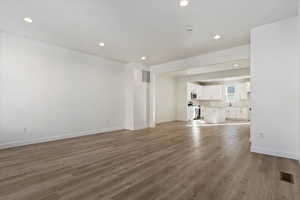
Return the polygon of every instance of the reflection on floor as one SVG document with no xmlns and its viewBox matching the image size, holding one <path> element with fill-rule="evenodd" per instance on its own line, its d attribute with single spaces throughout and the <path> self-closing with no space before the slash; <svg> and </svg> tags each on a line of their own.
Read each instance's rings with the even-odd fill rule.
<svg viewBox="0 0 300 200">
<path fill-rule="evenodd" d="M 188 122 L 187 125 L 189 127 L 199 127 L 203 126 L 201 127 L 210 126 L 216 126 L 233 125 L 250 125 L 250 121 L 242 120 L 228 120 L 224 123 L 210 124 L 206 122 L 203 120 L 193 120 L 195 121 Z"/>
<path fill-rule="evenodd" d="M 127 130 L 63 140 L 4 150 L 0 150 L 0 200 L 7 200 L 159 200 L 300 200 L 300 170 L 298 161 L 250 153 L 249 134 L 249 125 L 231 126 L 187 127 L 185 122 L 174 122 L 159 125 L 155 128 L 132 131 Z M 294 185 L 280 180 L 281 171 L 294 175 Z"/>
</svg>

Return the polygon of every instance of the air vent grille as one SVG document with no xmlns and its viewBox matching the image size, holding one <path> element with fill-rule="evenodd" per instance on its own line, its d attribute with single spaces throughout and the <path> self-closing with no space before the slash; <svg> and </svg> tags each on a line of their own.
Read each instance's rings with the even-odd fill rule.
<svg viewBox="0 0 300 200">
<path fill-rule="evenodd" d="M 143 70 L 142 73 L 142 82 L 150 83 L 150 71 L 147 71 Z"/>
<path fill-rule="evenodd" d="M 294 178 L 292 174 L 284 172 L 280 172 L 281 181 L 287 182 L 293 184 L 294 184 Z"/>
</svg>

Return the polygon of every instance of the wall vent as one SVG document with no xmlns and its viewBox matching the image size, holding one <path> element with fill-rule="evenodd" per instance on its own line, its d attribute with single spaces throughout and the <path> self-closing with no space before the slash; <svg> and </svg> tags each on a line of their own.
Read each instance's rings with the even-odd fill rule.
<svg viewBox="0 0 300 200">
<path fill-rule="evenodd" d="M 287 182 L 293 184 L 294 184 L 294 178 L 292 174 L 284 172 L 280 172 L 281 181 Z"/>
<path fill-rule="evenodd" d="M 143 70 L 142 73 L 142 82 L 150 83 L 150 71 L 147 71 Z"/>
</svg>

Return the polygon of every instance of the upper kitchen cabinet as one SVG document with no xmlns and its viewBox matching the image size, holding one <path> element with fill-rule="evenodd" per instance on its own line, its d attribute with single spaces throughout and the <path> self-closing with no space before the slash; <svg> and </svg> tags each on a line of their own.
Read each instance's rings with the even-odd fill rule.
<svg viewBox="0 0 300 200">
<path fill-rule="evenodd" d="M 250 91 L 250 82 L 245 82 L 247 83 L 244 83 L 240 85 L 240 99 L 243 100 L 247 100 L 248 98 L 248 94 Z"/>
<path fill-rule="evenodd" d="M 192 99 L 196 100 L 194 99 L 199 99 L 199 96 L 201 96 L 201 91 L 202 93 L 201 87 L 202 86 L 198 85 L 192 83 L 188 83 L 187 91 L 188 95 L 188 99 L 190 100 Z"/>
<path fill-rule="evenodd" d="M 203 96 L 203 86 L 199 85 L 197 85 L 197 99 L 201 99 L 201 96 Z"/>
<path fill-rule="evenodd" d="M 188 84 L 188 97 L 189 99 L 200 100 L 223 100 L 224 98 L 224 86 L 222 85 L 204 86 L 193 84 L 189 83 L 191 84 Z"/>
<path fill-rule="evenodd" d="M 202 86 L 201 96 L 199 96 L 199 99 L 202 100 L 222 100 L 224 97 L 224 89 L 222 85 L 215 85 L 211 86 Z"/>
</svg>

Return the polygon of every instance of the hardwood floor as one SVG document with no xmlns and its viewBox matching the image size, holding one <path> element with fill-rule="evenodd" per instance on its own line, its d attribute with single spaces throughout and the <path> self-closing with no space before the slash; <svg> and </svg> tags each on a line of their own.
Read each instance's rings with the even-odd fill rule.
<svg viewBox="0 0 300 200">
<path fill-rule="evenodd" d="M 122 131 L 77 138 L 4 150 L 0 151 L 0 200 L 54 200 L 58 199 L 87 200 L 95 199 L 112 200 L 147 200 L 151 199 L 164 200 L 260 200 L 273 200 L 300 199 L 300 169 L 296 161 L 250 153 L 249 148 L 249 125 L 232 126 L 228 125 L 224 126 L 195 127 L 189 126 L 182 122 L 160 124 L 157 128 L 138 131 Z M 280 171 L 292 173 L 295 179 L 295 185 L 280 181 Z"/>
</svg>

